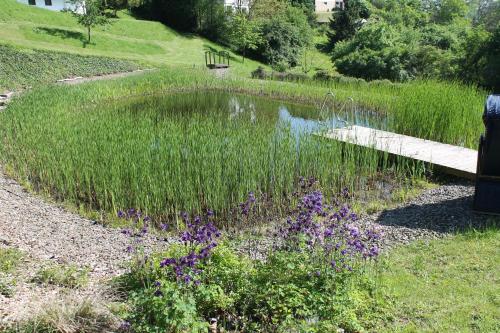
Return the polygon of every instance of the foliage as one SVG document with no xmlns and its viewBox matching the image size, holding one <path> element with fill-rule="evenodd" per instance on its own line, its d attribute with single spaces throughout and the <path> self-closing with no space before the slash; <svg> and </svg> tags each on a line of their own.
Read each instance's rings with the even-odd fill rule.
<svg viewBox="0 0 500 333">
<path fill-rule="evenodd" d="M 346 0 L 344 10 L 336 11 L 329 23 L 330 31 L 328 32 L 329 42 L 328 46 L 330 50 L 333 49 L 338 42 L 348 39 L 354 36 L 356 30 L 362 26 L 362 20 L 370 18 L 370 12 L 364 0 Z"/>
<path fill-rule="evenodd" d="M 494 92 L 500 92 L 500 76 L 497 74 L 500 73 L 500 24 L 497 29 L 490 34 L 481 29 L 475 29 L 468 37 L 465 44 L 466 51 L 463 60 L 463 66 L 461 72 L 463 78 L 470 82 L 482 82 L 483 84 L 492 88 Z"/>
<path fill-rule="evenodd" d="M 163 22 L 176 29 L 186 32 L 193 32 L 202 34 L 214 40 L 220 40 L 223 36 L 226 18 L 226 12 L 223 5 L 223 2 L 211 0 L 171 0 L 167 1 L 157 0 L 143 0 L 141 5 L 134 9 L 135 12 L 145 17 Z"/>
<path fill-rule="evenodd" d="M 288 0 L 253 0 L 252 3 L 250 13 L 252 19 L 257 20 L 268 20 L 274 17 L 281 15 L 285 12 L 288 7 Z"/>
<path fill-rule="evenodd" d="M 11 248 L 0 248 L 0 274 L 3 273 L 8 273 L 15 269 L 19 263 L 22 257 L 22 253 L 19 250 Z"/>
<path fill-rule="evenodd" d="M 301 52 L 312 43 L 312 31 L 305 15 L 299 8 L 292 7 L 288 7 L 285 12 L 268 20 L 262 22 L 262 30 L 263 42 L 260 46 L 257 51 L 263 58 L 265 62 L 275 66 L 280 66 L 286 68 L 297 66 L 300 61 Z"/>
<path fill-rule="evenodd" d="M 494 31 L 497 27 L 500 21 L 500 2 L 496 0 L 479 0 L 479 4 L 476 12 L 474 16 L 474 24 L 480 26 L 478 25 L 484 26 L 485 29 L 490 32 Z"/>
<path fill-rule="evenodd" d="M 78 288 L 83 286 L 87 283 L 88 277 L 88 269 L 81 269 L 75 266 L 71 265 L 51 265 L 53 266 L 44 267 L 39 270 L 34 277 L 32 281 L 43 284 L 49 284 L 61 286 L 71 288 Z"/>
<path fill-rule="evenodd" d="M 28 92 L 11 102 L 7 111 L 0 114 L 1 151 L 2 163 L 16 172 L 15 176 L 32 183 L 33 187 L 82 208 L 94 208 L 111 212 L 126 207 L 135 207 L 170 222 L 181 210 L 201 212 L 211 206 L 218 216 L 231 214 L 231 208 L 254 189 L 257 197 L 264 193 L 270 205 L 279 209 L 293 191 L 293 181 L 301 174 L 309 174 L 322 180 L 332 192 L 346 185 L 352 189 L 366 188 L 366 182 L 382 173 L 398 180 L 409 174 L 419 177 L 424 170 L 421 164 L 402 159 L 391 159 L 374 151 L 308 136 L 301 136 L 299 154 L 296 149 L 297 139 L 293 133 L 276 131 L 277 111 L 284 102 L 240 96 L 236 92 L 267 96 L 277 99 L 320 105 L 329 91 L 334 91 L 336 104 L 327 102 L 330 111 L 338 110 L 344 103 L 352 110 L 368 109 L 391 115 L 386 127 L 391 131 L 447 143 L 475 147 L 479 136 L 484 129 L 481 119 L 485 92 L 468 86 L 424 81 L 403 85 L 372 83 L 344 79 L 320 83 L 305 81 L 301 84 L 241 79 L 218 80 L 210 75 L 181 69 L 170 69 L 118 81 L 94 82 L 76 87 L 49 87 Z M 294 112 L 301 112 L 308 117 L 317 116 L 318 108 L 305 105 L 286 105 Z M 229 121 L 228 116 L 232 96 L 245 111 Z M 257 112 L 255 121 L 251 120 L 253 106 Z M 282 133 L 279 142 L 273 139 L 277 133 Z M 183 90 L 187 95 L 170 95 Z M 37 113 L 30 111 L 36 106 Z"/>
<path fill-rule="evenodd" d="M 378 79 L 387 79 L 395 81 L 405 81 L 417 78 L 436 78 L 450 80 L 458 79 L 492 88 L 494 88 L 498 71 L 496 67 L 494 57 L 498 58 L 498 52 L 495 48 L 495 34 L 490 25 L 487 32 L 479 23 L 484 14 L 476 10 L 477 19 L 474 27 L 468 16 L 467 3 L 462 0 L 447 0 L 421 3 L 416 1 L 398 0 L 385 2 L 373 0 L 367 10 L 372 13 L 367 22 L 360 27 L 353 24 L 359 15 L 348 21 L 347 12 L 337 13 L 331 24 L 330 45 L 334 46 L 332 58 L 337 70 L 342 74 L 371 80 Z M 337 30 L 346 35 L 338 36 Z M 341 28 L 336 26 L 342 22 Z"/>
<path fill-rule="evenodd" d="M 247 14 L 240 12 L 232 16 L 228 26 L 228 40 L 230 44 L 234 46 L 237 50 L 242 52 L 243 56 L 243 61 L 245 60 L 246 50 L 253 50 L 257 49 L 259 44 L 261 40 L 261 35 L 255 22 L 249 20 Z"/>
<path fill-rule="evenodd" d="M 91 41 L 91 28 L 98 26 L 103 26 L 109 24 L 110 22 L 102 10 L 102 5 L 100 0 L 70 0 L 70 3 L 76 8 L 72 13 L 76 18 L 79 24 L 87 29 L 88 43 L 92 42 Z"/>
<path fill-rule="evenodd" d="M 61 301 L 51 301 L 44 304 L 34 315 L 24 319 L 19 322 L 0 324 L 0 331 L 7 333 L 81 333 L 83 332 L 88 333 L 116 332 L 119 327 L 119 323 L 116 317 L 110 313 L 105 304 L 102 304 L 94 299 L 84 298 L 82 301 L 81 296 L 77 299 L 66 297 Z"/>
<path fill-rule="evenodd" d="M 217 231 L 210 224 L 211 215 L 191 219 L 184 213 L 182 217 L 189 229 L 180 236 L 183 245 L 172 246 L 166 254 L 144 259 L 140 265 L 133 264 L 131 272 L 122 279 L 122 287 L 129 291 L 128 301 L 131 307 L 125 316 L 126 324 L 130 329 L 143 332 L 176 332 L 188 329 L 193 332 L 206 331 L 209 318 L 217 318 L 221 328 L 229 330 L 260 332 L 283 332 L 300 327 L 313 333 L 341 327 L 350 331 L 358 331 L 363 329 L 357 316 L 366 316 L 359 311 L 361 304 L 368 304 L 374 300 L 367 298 L 360 303 L 353 294 L 367 291 L 359 281 L 363 280 L 363 258 L 377 256 L 378 250 L 371 243 L 379 235 L 369 228 L 363 233 L 353 225 L 357 217 L 338 201 L 331 209 L 324 203 L 320 192 L 310 192 L 316 183 L 309 180 L 301 180 L 302 191 L 306 194 L 299 201 L 297 214 L 291 217 L 289 224 L 279 231 L 276 241 L 283 245 L 269 253 L 266 260 L 253 262 L 241 255 L 237 255 L 227 244 L 215 245 L 206 255 L 202 252 L 209 238 Z M 185 271 L 179 275 L 179 265 L 183 261 L 197 279 L 186 279 Z M 244 203 L 242 213 L 248 212 Z M 201 246 L 202 250 L 198 252 L 192 251 Z M 248 202 L 255 202 L 251 194 Z"/>
<path fill-rule="evenodd" d="M 23 256 L 19 250 L 12 248 L 0 248 L 0 295 L 7 297 L 11 297 L 14 291 L 12 287 L 15 283 L 11 276 L 12 272 L 16 270 Z M 1 330 L 1 324 L 0 327 Z"/>
<path fill-rule="evenodd" d="M 104 57 L 88 56 L 76 55 L 67 53 L 39 50 L 25 50 L 0 44 L 0 89 L 17 89 L 22 87 L 35 86 L 42 84 L 52 83 L 60 79 L 76 76 L 80 76 L 84 77 L 136 70 L 139 66 L 129 61 L 121 60 Z"/>
<path fill-rule="evenodd" d="M 251 73 L 252 78 L 263 79 L 267 79 L 285 81 L 292 81 L 297 82 L 310 80 L 310 77 L 305 74 L 288 72 L 282 71 L 277 72 L 273 71 L 267 73 L 263 67 L 259 66 L 256 70 Z"/>
</svg>

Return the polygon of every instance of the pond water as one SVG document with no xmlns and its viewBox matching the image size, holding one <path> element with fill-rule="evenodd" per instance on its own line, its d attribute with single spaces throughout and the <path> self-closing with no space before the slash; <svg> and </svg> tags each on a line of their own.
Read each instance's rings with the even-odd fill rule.
<svg viewBox="0 0 500 333">
<path fill-rule="evenodd" d="M 241 121 L 258 124 L 272 125 L 276 127 L 288 126 L 295 135 L 308 134 L 331 128 L 339 128 L 351 125 L 357 125 L 381 129 L 387 128 L 387 120 L 377 113 L 360 108 L 350 101 L 343 103 L 336 103 L 332 100 L 328 100 L 321 106 L 313 106 L 273 100 L 268 98 L 221 92 L 199 92 L 195 93 L 179 93 L 163 96 L 142 98 L 127 106 L 128 109 L 144 110 L 154 108 L 161 120 L 162 115 L 191 117 L 195 113 L 199 115 L 225 119 L 229 122 L 237 122 Z"/>
</svg>

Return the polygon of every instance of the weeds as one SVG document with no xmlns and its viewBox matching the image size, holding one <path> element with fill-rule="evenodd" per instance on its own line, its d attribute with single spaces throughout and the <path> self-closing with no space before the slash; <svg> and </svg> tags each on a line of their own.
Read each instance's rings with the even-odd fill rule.
<svg viewBox="0 0 500 333">
<path fill-rule="evenodd" d="M 89 299 L 78 300 L 72 299 L 65 299 L 62 301 L 44 305 L 39 313 L 30 319 L 5 328 L 5 333 L 106 333 L 116 332 L 118 327 L 117 320 L 103 304 Z"/>
<path fill-rule="evenodd" d="M 42 268 L 38 271 L 33 279 L 34 282 L 45 284 L 49 284 L 56 285 L 64 287 L 73 288 L 77 288 L 85 286 L 88 280 L 88 270 L 79 268 L 75 266 L 71 265 L 67 266 L 63 265 L 53 265 L 48 267 Z"/>
</svg>

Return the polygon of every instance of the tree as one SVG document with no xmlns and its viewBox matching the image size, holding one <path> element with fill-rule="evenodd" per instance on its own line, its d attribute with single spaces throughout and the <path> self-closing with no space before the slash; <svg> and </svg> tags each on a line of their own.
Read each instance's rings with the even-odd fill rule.
<svg viewBox="0 0 500 333">
<path fill-rule="evenodd" d="M 262 29 L 263 41 L 260 46 L 258 51 L 265 61 L 280 69 L 296 66 L 300 61 L 301 52 L 308 46 L 312 44 L 312 29 L 309 24 L 306 16 L 300 8 L 289 6 L 284 13 L 277 15 L 271 19 L 263 21 Z"/>
<path fill-rule="evenodd" d="M 250 18 L 253 20 L 258 20 L 271 19 L 278 15 L 282 15 L 286 10 L 289 3 L 285 0 L 255 0 L 251 3 L 250 14 Z"/>
<path fill-rule="evenodd" d="M 481 28 L 477 28 L 468 38 L 466 42 L 466 50 L 464 58 L 462 60 L 462 76 L 465 81 L 477 83 L 494 91 L 500 94 L 500 25 L 497 25 L 496 30 L 491 34 Z"/>
<path fill-rule="evenodd" d="M 331 30 L 328 32 L 329 44 L 329 48 L 333 49 L 336 43 L 347 39 L 353 37 L 357 30 L 361 25 L 363 19 L 369 19 L 370 13 L 366 4 L 363 0 L 347 0 L 345 6 L 344 10 L 338 11 L 334 13 L 329 25 Z"/>
<path fill-rule="evenodd" d="M 110 23 L 109 19 L 105 16 L 101 8 L 101 2 L 97 0 L 70 0 L 69 2 L 74 5 L 74 9 L 72 13 L 77 19 L 78 23 L 86 28 L 87 28 L 88 38 L 87 44 L 91 42 L 91 28 L 108 24 Z"/>
<path fill-rule="evenodd" d="M 467 5 L 464 0 L 442 0 L 438 2 L 437 9 L 434 15 L 435 21 L 442 24 L 446 24 L 451 22 L 456 18 L 465 16 L 467 11 Z"/>
<path fill-rule="evenodd" d="M 246 50 L 256 50 L 262 38 L 257 26 L 254 21 L 250 21 L 245 13 L 241 12 L 238 12 L 232 16 L 229 26 L 229 42 L 240 51 L 242 51 L 243 59 L 243 63 L 246 56 Z"/>
<path fill-rule="evenodd" d="M 126 0 L 104 0 L 104 6 L 108 9 L 112 10 L 114 18 L 115 17 L 117 17 L 117 11 L 123 9 L 127 8 L 129 5 L 128 1 Z"/>
<path fill-rule="evenodd" d="M 492 32 L 496 29 L 497 26 L 500 21 L 500 0 L 480 0 L 478 6 L 476 14 L 475 12 L 474 21 L 475 25 L 483 25 L 487 31 Z"/>
</svg>

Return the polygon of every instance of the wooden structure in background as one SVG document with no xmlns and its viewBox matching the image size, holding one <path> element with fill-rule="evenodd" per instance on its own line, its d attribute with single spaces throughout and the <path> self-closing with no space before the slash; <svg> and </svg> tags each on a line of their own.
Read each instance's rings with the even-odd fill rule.
<svg viewBox="0 0 500 333">
<path fill-rule="evenodd" d="M 206 66 L 211 69 L 229 68 L 230 64 L 229 59 L 230 57 L 228 52 L 226 51 L 218 51 L 220 52 L 212 51 L 206 51 L 205 54 L 205 58 Z"/>
</svg>

